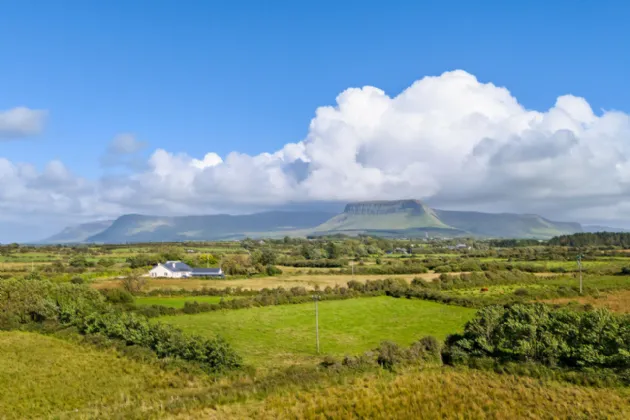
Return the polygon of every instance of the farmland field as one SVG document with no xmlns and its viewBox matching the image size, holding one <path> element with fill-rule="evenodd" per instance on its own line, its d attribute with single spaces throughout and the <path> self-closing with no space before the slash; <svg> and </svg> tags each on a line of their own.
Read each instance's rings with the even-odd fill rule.
<svg viewBox="0 0 630 420">
<path fill-rule="evenodd" d="M 219 303 L 222 298 L 219 296 L 190 296 L 186 297 L 137 297 L 134 303 L 138 306 L 160 305 L 175 308 L 183 308 L 186 302 L 211 303 Z M 230 299 L 228 296 L 224 299 Z"/>
<path fill-rule="evenodd" d="M 280 287 L 288 288 L 297 287 L 305 287 L 311 289 L 317 285 L 321 288 L 339 286 L 345 286 L 348 281 L 355 279 L 359 281 L 383 279 L 389 277 L 402 278 L 408 281 L 418 277 L 429 280 L 439 277 L 439 273 L 426 273 L 422 274 L 380 275 L 358 275 L 354 276 L 345 274 L 325 275 L 291 275 L 271 277 L 257 277 L 253 278 L 222 280 L 163 278 L 147 278 L 146 291 L 158 289 L 177 289 L 196 290 L 204 287 L 221 289 L 229 287 L 234 288 L 240 287 L 246 289 L 257 290 Z M 95 281 L 92 285 L 98 289 L 116 288 L 120 286 L 120 281 L 115 279 Z"/>
<path fill-rule="evenodd" d="M 584 296 L 565 298 L 558 298 L 545 300 L 545 302 L 562 305 L 571 303 L 586 304 L 590 304 L 597 308 L 606 308 L 614 312 L 621 313 L 630 313 L 630 290 L 621 290 L 619 291 L 615 291 L 598 296 Z"/>
<path fill-rule="evenodd" d="M 584 249 L 584 292 L 579 293 L 574 249 L 537 245 L 530 247 L 498 247 L 480 240 L 473 248 L 452 252 L 445 241 L 416 243 L 414 254 L 391 255 L 389 249 L 407 248 L 409 240 L 378 241 L 365 237 L 175 244 L 127 244 L 119 246 L 0 246 L 0 282 L 0 314 L 1 328 L 46 331 L 46 335 L 20 332 L 0 332 L 0 418 L 356 418 L 449 418 L 466 416 L 477 418 L 629 418 L 630 388 L 624 377 L 587 364 L 589 371 L 557 366 L 536 365 L 510 371 L 498 358 L 493 366 L 471 364 L 475 370 L 453 362 L 446 348 L 443 359 L 421 356 L 422 346 L 435 342 L 436 356 L 447 335 L 463 331 L 466 322 L 487 304 L 510 305 L 539 301 L 566 306 L 579 317 L 590 311 L 584 304 L 630 314 L 630 257 L 619 249 Z M 150 278 L 146 274 L 157 261 L 181 260 L 193 267 L 222 266 L 226 279 L 193 279 Z M 100 302 L 87 311 L 108 310 L 106 317 L 84 329 L 86 318 L 72 317 L 74 305 L 58 297 L 77 295 L 77 302 Z M 320 354 L 316 352 L 314 304 L 309 297 L 317 288 L 323 299 L 319 304 Z M 195 305 L 182 310 L 187 302 L 218 304 L 224 292 L 228 301 L 223 306 Z M 219 364 L 211 357 L 234 348 L 237 358 L 221 357 Z M 151 329 L 154 322 L 167 323 L 184 331 L 166 329 Z M 208 341 L 190 334 L 210 339 L 220 334 L 228 343 Z M 439 341 L 417 341 L 428 335 Z"/>
<path fill-rule="evenodd" d="M 403 345 L 408 345 L 426 335 L 433 335 L 441 340 L 451 333 L 458 332 L 476 311 L 470 309 L 418 300 L 397 299 L 388 297 L 376 297 L 337 301 L 319 302 L 319 317 L 321 353 L 340 356 L 357 354 L 375 347 L 383 340 L 390 340 Z M 229 311 L 218 311 L 201 314 L 164 317 L 159 320 L 175 325 L 188 332 L 211 336 L 219 334 L 226 338 L 245 358 L 247 362 L 255 364 L 284 364 L 316 358 L 314 304 L 298 304 Z"/>
</svg>

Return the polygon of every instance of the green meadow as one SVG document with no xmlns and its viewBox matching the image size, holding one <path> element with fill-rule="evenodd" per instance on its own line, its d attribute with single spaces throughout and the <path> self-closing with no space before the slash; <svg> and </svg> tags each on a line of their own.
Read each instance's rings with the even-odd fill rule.
<svg viewBox="0 0 630 420">
<path fill-rule="evenodd" d="M 475 314 L 473 309 L 451 306 L 420 300 L 399 299 L 388 297 L 376 297 L 334 301 L 319 302 L 319 325 L 320 349 L 322 354 L 340 356 L 357 354 L 375 348 L 382 340 L 390 340 L 402 345 L 408 345 L 426 335 L 431 335 L 443 340 L 447 335 L 461 330 L 466 322 Z M 237 310 L 214 311 L 200 314 L 164 317 L 159 320 L 176 326 L 187 332 L 210 336 L 219 334 L 228 340 L 244 358 L 246 362 L 257 365 L 284 364 L 316 358 L 315 313 L 314 303 L 274 306 Z"/>
<path fill-rule="evenodd" d="M 222 297 L 218 296 L 186 296 L 182 297 L 137 297 L 134 303 L 138 306 L 143 306 L 160 305 L 178 309 L 183 308 L 186 302 L 193 302 L 214 304 L 219 303 Z M 232 299 L 227 297 L 223 299 Z"/>
</svg>

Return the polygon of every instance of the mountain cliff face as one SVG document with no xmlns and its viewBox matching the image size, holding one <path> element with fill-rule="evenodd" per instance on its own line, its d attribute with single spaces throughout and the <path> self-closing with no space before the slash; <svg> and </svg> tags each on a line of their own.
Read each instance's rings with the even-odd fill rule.
<svg viewBox="0 0 630 420">
<path fill-rule="evenodd" d="M 334 217 L 316 228 L 318 232 L 383 231 L 393 231 L 422 228 L 443 229 L 452 229 L 437 218 L 433 210 L 417 200 L 399 200 L 395 201 L 378 201 L 354 203 L 348 204 L 343 213 Z"/>
</svg>

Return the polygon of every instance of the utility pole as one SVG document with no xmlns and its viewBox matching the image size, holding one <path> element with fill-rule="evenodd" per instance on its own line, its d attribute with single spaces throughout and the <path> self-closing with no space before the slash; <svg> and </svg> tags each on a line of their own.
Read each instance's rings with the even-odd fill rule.
<svg viewBox="0 0 630 420">
<path fill-rule="evenodd" d="M 582 265 L 581 261 L 583 256 L 581 254 L 577 256 L 577 262 L 579 270 L 579 289 L 580 295 L 582 294 L 583 290 L 583 286 L 582 269 Z"/>
<path fill-rule="evenodd" d="M 318 321 L 318 301 L 320 297 L 318 295 L 314 295 L 313 297 L 315 304 L 315 317 L 316 337 L 316 344 L 317 354 L 321 353 L 320 352 L 319 334 Z"/>
</svg>

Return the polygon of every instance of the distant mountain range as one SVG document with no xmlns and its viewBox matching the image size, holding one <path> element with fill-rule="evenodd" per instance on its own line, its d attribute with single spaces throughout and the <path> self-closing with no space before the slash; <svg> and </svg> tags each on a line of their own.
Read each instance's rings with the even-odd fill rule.
<svg viewBox="0 0 630 420">
<path fill-rule="evenodd" d="M 90 223 L 66 228 L 62 232 L 42 241 L 42 243 L 111 243 L 241 239 L 247 237 L 275 237 L 338 234 L 354 235 L 363 234 L 392 237 L 458 237 L 465 236 L 507 238 L 528 238 L 547 239 L 555 236 L 587 231 L 624 231 L 619 229 L 596 226 L 582 227 L 579 223 L 557 222 L 533 214 L 490 213 L 440 210 L 431 208 L 417 200 L 359 202 L 348 204 L 342 214 L 314 211 L 275 211 L 244 215 L 221 215 L 165 217 L 130 214 L 122 216 L 115 220 Z"/>
</svg>

